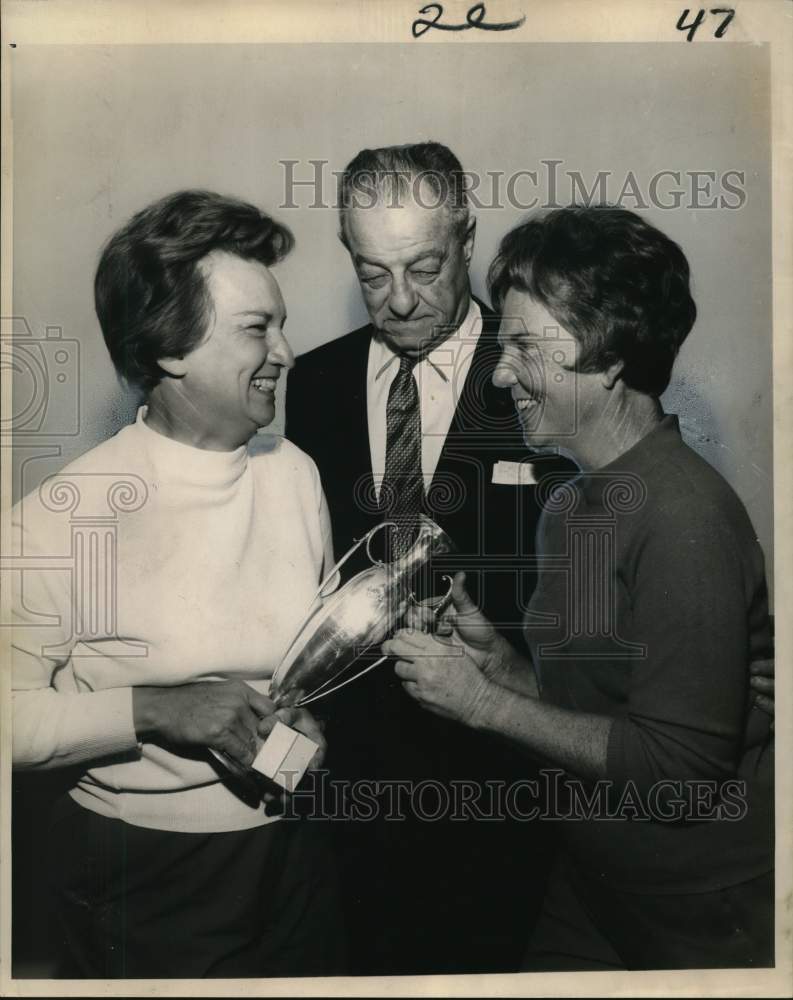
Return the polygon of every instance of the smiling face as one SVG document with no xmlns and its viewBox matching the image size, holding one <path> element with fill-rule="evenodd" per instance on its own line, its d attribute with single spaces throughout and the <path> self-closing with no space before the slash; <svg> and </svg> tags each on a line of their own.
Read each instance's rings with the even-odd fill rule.
<svg viewBox="0 0 793 1000">
<path fill-rule="evenodd" d="M 410 198 L 397 205 L 379 204 L 369 208 L 353 207 L 346 212 L 345 235 L 368 313 L 374 326 L 394 351 L 416 357 L 449 336 L 465 318 L 470 299 L 468 268 L 473 249 L 474 232 L 472 224 L 463 241 L 456 232 L 452 216 L 444 205 L 428 209 Z M 436 198 L 429 189 L 418 194 L 424 205 L 433 205 Z"/>
<path fill-rule="evenodd" d="M 199 446 L 213 450 L 232 450 L 242 445 L 260 428 L 270 423 L 275 415 L 275 387 L 282 370 L 293 367 L 294 358 L 283 333 L 286 311 L 278 284 L 269 269 L 257 261 L 245 260 L 225 252 L 212 252 L 199 263 L 212 303 L 206 335 L 198 346 L 180 359 L 164 359 L 160 364 L 178 377 L 166 380 L 172 393 L 178 396 L 180 414 L 188 422 L 192 441 Z"/>
<path fill-rule="evenodd" d="M 610 393 L 605 384 L 603 373 L 585 373 L 573 370 L 581 348 L 573 335 L 554 318 L 543 305 L 524 292 L 511 289 L 505 297 L 499 334 L 502 353 L 493 375 L 493 384 L 511 391 L 527 445 L 532 448 L 554 445 L 577 455 L 600 419 L 604 416 Z"/>
</svg>

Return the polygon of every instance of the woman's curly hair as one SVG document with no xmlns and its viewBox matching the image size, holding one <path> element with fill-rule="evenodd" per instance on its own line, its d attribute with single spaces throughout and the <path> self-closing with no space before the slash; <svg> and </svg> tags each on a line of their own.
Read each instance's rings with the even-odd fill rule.
<svg viewBox="0 0 793 1000">
<path fill-rule="evenodd" d="M 622 378 L 630 388 L 659 397 L 668 386 L 674 359 L 696 320 L 696 307 L 689 289 L 690 271 L 686 256 L 677 244 L 632 211 L 606 206 L 560 208 L 528 221 L 507 233 L 489 270 L 488 284 L 493 305 L 500 312 L 510 289 L 527 293 L 542 305 L 579 342 L 581 349 L 576 369 L 585 372 L 602 371 L 618 360 L 623 362 Z"/>
</svg>

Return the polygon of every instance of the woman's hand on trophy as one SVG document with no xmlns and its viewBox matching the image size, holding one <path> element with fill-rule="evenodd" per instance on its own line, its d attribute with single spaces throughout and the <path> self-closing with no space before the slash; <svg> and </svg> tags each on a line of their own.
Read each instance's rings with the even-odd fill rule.
<svg viewBox="0 0 793 1000">
<path fill-rule="evenodd" d="M 209 747 L 225 753 L 246 766 L 252 764 L 260 744 L 257 733 L 260 721 L 275 714 L 275 706 L 271 699 L 260 693 L 243 681 L 200 682 L 172 687 L 133 687 L 133 715 L 135 730 L 139 740 L 169 746 Z"/>
<path fill-rule="evenodd" d="M 261 739 L 266 739 L 278 721 L 298 731 L 316 743 L 318 748 L 311 760 L 308 768 L 315 769 L 321 767 L 327 748 L 322 725 L 307 709 L 294 707 L 282 707 L 275 710 L 272 716 L 261 719 L 258 726 L 258 734 Z"/>
<path fill-rule="evenodd" d="M 430 634 L 403 629 L 382 645 L 382 652 L 396 659 L 395 672 L 402 681 L 404 689 L 425 708 L 437 714 L 473 727 L 477 727 L 481 711 L 492 685 L 480 667 L 470 648 Z"/>
<path fill-rule="evenodd" d="M 451 594 L 451 604 L 438 620 L 435 630 L 437 636 L 452 636 L 465 645 L 467 653 L 473 658 L 479 668 L 487 677 L 492 679 L 508 668 L 509 661 L 516 655 L 513 648 L 505 638 L 501 636 L 473 601 L 465 588 L 466 574 L 462 571 L 455 573 Z"/>
</svg>

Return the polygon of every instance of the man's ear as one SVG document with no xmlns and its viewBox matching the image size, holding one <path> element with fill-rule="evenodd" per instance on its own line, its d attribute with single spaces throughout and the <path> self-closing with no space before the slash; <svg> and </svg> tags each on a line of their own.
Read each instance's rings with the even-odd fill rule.
<svg viewBox="0 0 793 1000">
<path fill-rule="evenodd" d="M 463 244 L 464 255 L 467 267 L 469 266 L 472 258 L 475 240 L 476 222 L 476 218 L 471 218 L 467 228 Z"/>
<path fill-rule="evenodd" d="M 158 366 L 169 375 L 176 378 L 182 378 L 187 372 L 187 366 L 183 355 L 176 357 L 159 358 L 157 362 Z"/>
<path fill-rule="evenodd" d="M 621 359 L 615 359 L 606 369 L 601 372 L 601 377 L 604 387 L 610 390 L 612 390 L 621 377 L 624 369 L 624 361 Z"/>
</svg>

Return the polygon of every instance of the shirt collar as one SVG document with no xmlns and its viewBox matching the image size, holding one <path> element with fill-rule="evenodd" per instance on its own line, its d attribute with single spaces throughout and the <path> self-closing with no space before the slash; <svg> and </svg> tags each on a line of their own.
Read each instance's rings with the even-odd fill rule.
<svg viewBox="0 0 793 1000">
<path fill-rule="evenodd" d="M 457 358 L 464 347 L 468 344 L 475 342 L 481 329 L 481 312 L 478 305 L 472 297 L 465 317 L 456 331 L 425 355 L 416 367 L 426 364 L 426 370 L 434 371 L 445 383 L 449 381 L 448 371 L 453 371 Z M 374 381 L 378 381 L 400 357 L 382 338 L 375 337 L 372 344 L 373 360 Z"/>
</svg>

